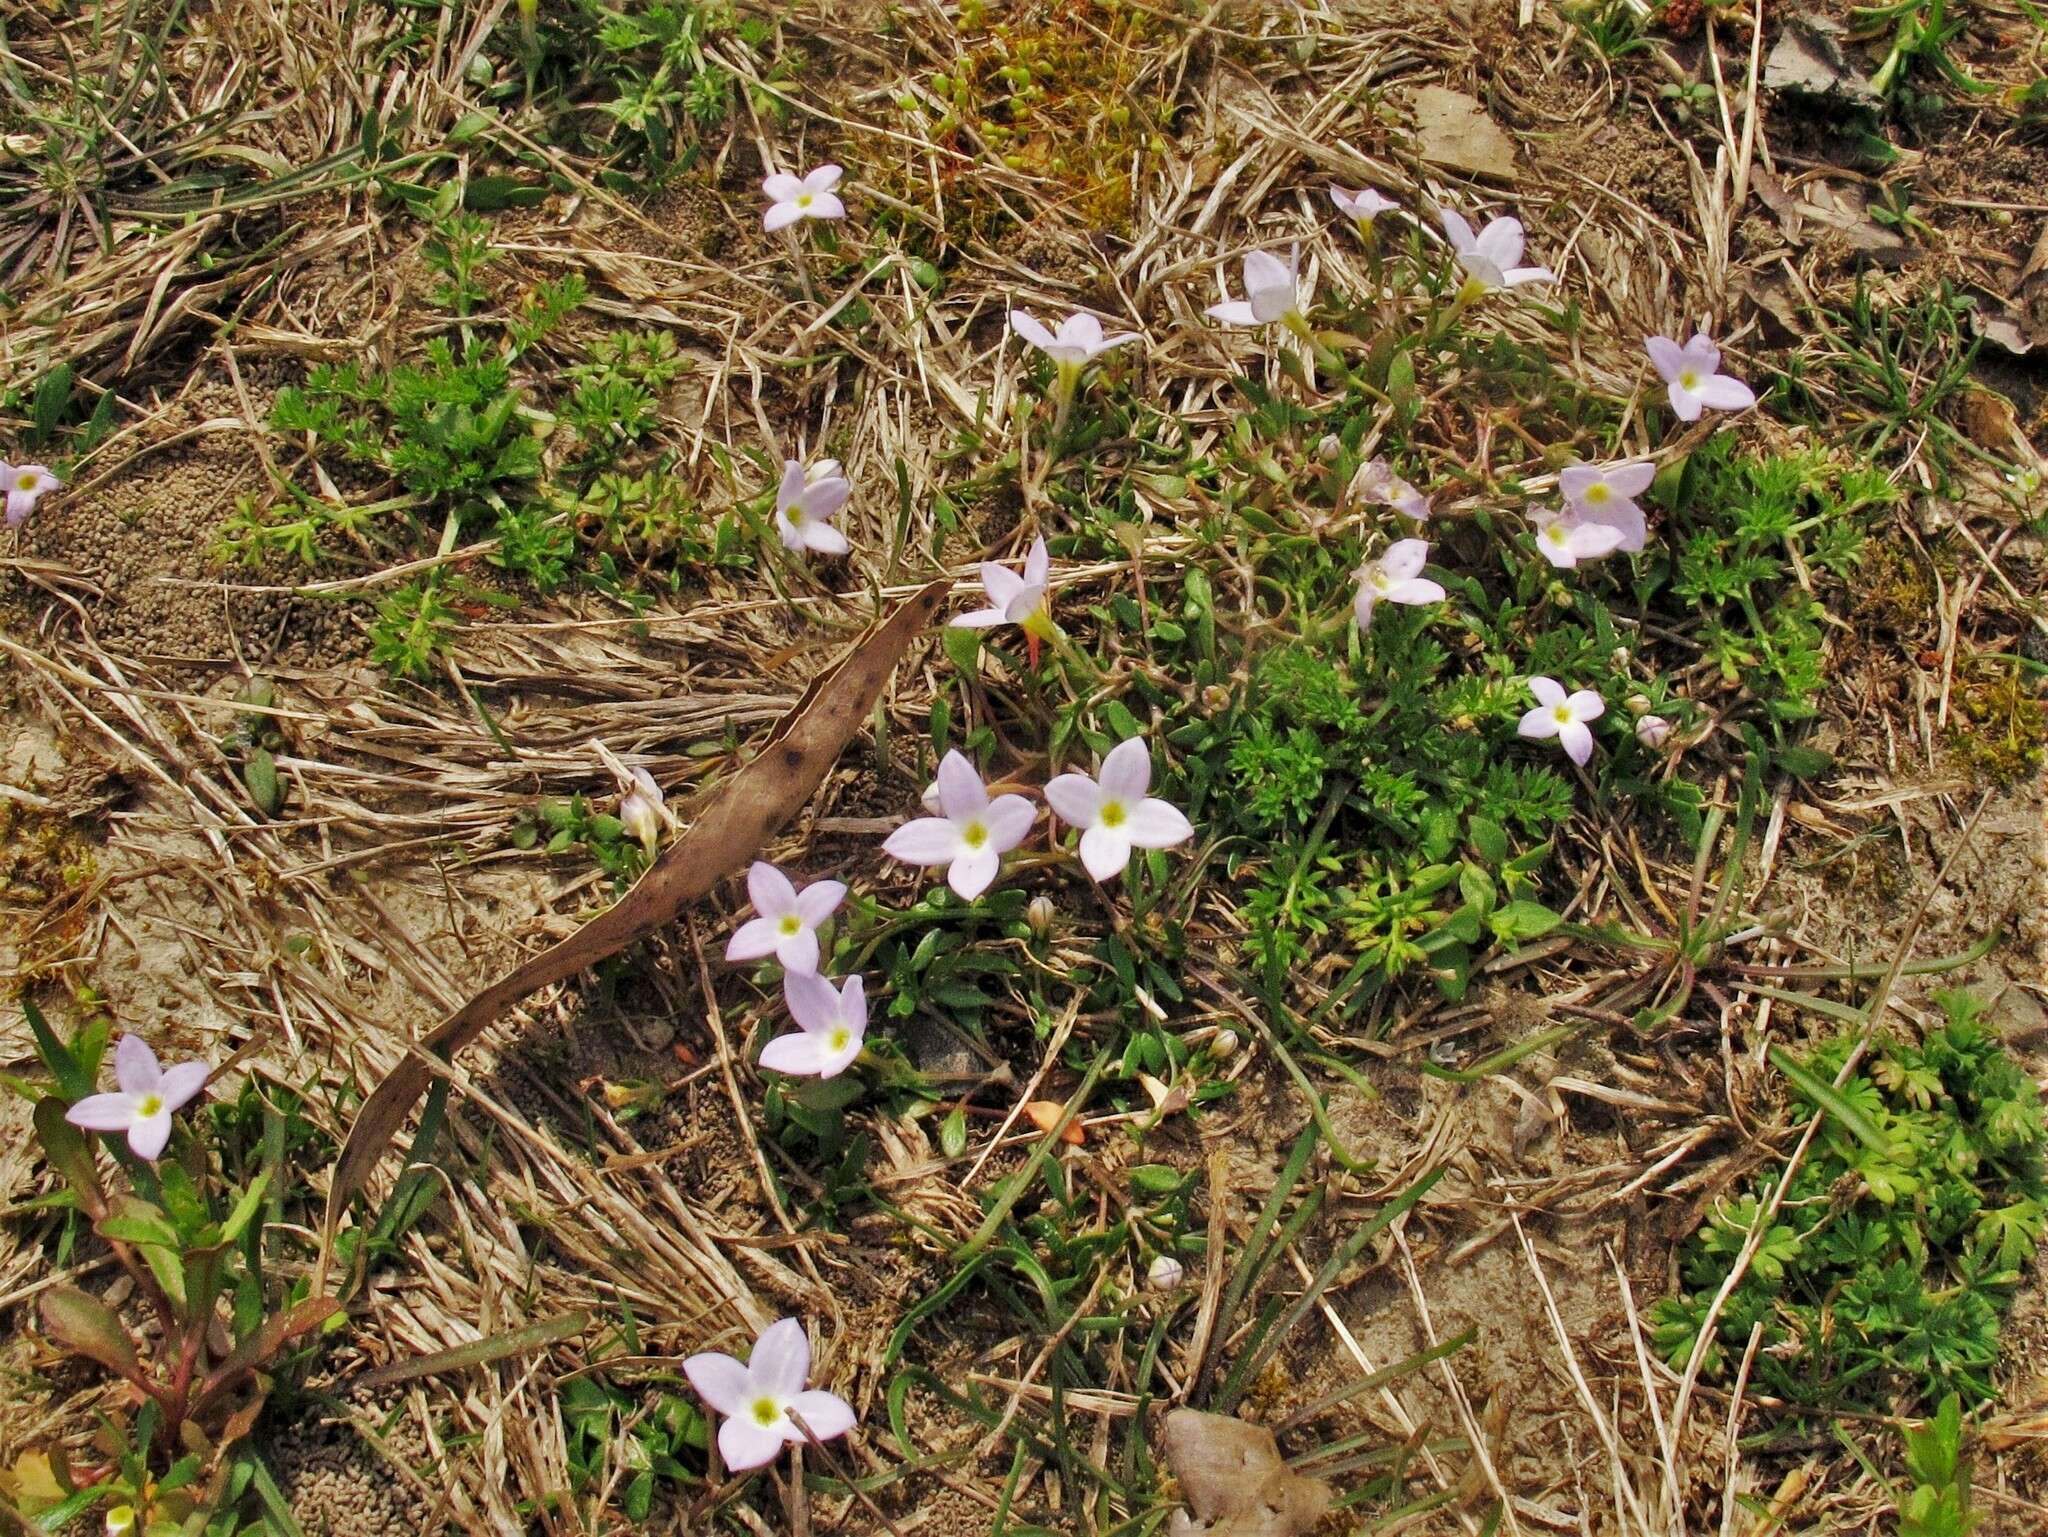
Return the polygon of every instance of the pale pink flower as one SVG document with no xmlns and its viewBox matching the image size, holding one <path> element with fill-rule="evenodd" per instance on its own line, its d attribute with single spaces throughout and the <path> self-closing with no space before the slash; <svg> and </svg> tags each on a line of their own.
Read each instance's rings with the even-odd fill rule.
<svg viewBox="0 0 2048 1537">
<path fill-rule="evenodd" d="M 765 178 L 763 188 L 771 202 L 762 222 L 766 231 L 778 231 L 804 219 L 840 219 L 846 215 L 845 205 L 835 190 L 843 176 L 842 168 L 835 164 L 826 164 L 801 177 L 779 172 Z"/>
<path fill-rule="evenodd" d="M 1467 220 L 1451 209 L 1439 206 L 1438 212 L 1458 262 L 1466 276 L 1457 296 L 1467 304 L 1492 290 L 1555 280 L 1548 268 L 1520 266 L 1525 240 L 1522 224 L 1513 217 L 1495 218 L 1476 236 Z"/>
<path fill-rule="evenodd" d="M 1394 473 L 1384 458 L 1376 456 L 1362 464 L 1353 476 L 1348 493 L 1352 497 L 1391 507 L 1403 516 L 1417 522 L 1427 522 L 1432 515 L 1429 500 L 1408 481 Z"/>
<path fill-rule="evenodd" d="M 836 991 L 830 981 L 813 973 L 791 972 L 784 976 L 784 998 L 798 1030 L 770 1041 L 761 1054 L 760 1065 L 782 1073 L 797 1076 L 836 1077 L 860 1055 L 868 1019 L 863 977 L 852 975 Z"/>
<path fill-rule="evenodd" d="M 1401 205 L 1370 188 L 1353 191 L 1334 185 L 1329 189 L 1332 201 L 1339 210 L 1354 220 L 1362 230 L 1369 230 L 1378 216 L 1383 213 L 1399 211 Z"/>
<path fill-rule="evenodd" d="M 708 1405 L 725 1418 L 718 1432 L 719 1451 L 729 1470 L 737 1472 L 760 1467 L 775 1459 L 785 1444 L 804 1444 L 806 1430 L 819 1441 L 842 1436 L 857 1424 L 853 1409 L 830 1391 L 806 1390 L 810 1369 L 810 1346 L 803 1324 L 794 1318 L 783 1318 L 763 1330 L 745 1364 L 721 1352 L 703 1352 L 688 1357 L 682 1365 L 688 1380 Z M 790 1419 L 792 1413 L 804 1423 L 801 1431 Z"/>
<path fill-rule="evenodd" d="M 798 890 L 773 864 L 755 860 L 748 874 L 748 892 L 757 916 L 742 924 L 730 939 L 724 956 L 729 962 L 750 961 L 774 955 L 786 973 L 816 973 L 821 955 L 817 930 L 843 902 L 849 888 L 838 880 L 821 880 Z"/>
<path fill-rule="evenodd" d="M 947 865 L 949 886 L 964 900 L 972 901 L 993 883 L 1000 869 L 1000 856 L 1023 842 L 1036 818 L 1036 808 L 1022 796 L 1007 793 L 990 800 L 985 785 L 971 763 L 957 750 L 949 751 L 939 765 L 937 780 L 939 814 L 915 819 L 896 829 L 883 844 L 883 852 L 907 863 L 928 866 Z"/>
<path fill-rule="evenodd" d="M 1136 332 L 1105 333 L 1099 319 L 1085 312 L 1076 312 L 1060 322 L 1056 333 L 1024 310 L 1018 309 L 1009 312 L 1010 328 L 1034 347 L 1043 352 L 1061 369 L 1080 370 L 1108 351 L 1140 339 Z"/>
<path fill-rule="evenodd" d="M 1668 385 L 1668 396 L 1674 413 L 1685 422 L 1698 421 L 1704 408 L 1735 411 L 1754 406 L 1757 397 L 1748 385 L 1719 371 L 1721 352 L 1704 331 L 1698 333 L 1682 347 L 1671 338 L 1656 336 L 1645 338 L 1645 347 L 1654 366 Z"/>
<path fill-rule="evenodd" d="M 115 1068 L 118 1092 L 97 1094 L 83 1098 L 67 1110 L 65 1118 L 75 1126 L 104 1133 L 125 1133 L 132 1153 L 152 1162 L 162 1154 L 170 1137 L 173 1114 L 201 1092 L 211 1070 L 207 1062 L 191 1061 L 163 1069 L 151 1047 L 138 1035 L 126 1033 L 116 1047 Z"/>
<path fill-rule="evenodd" d="M 1206 313 L 1212 318 L 1234 326 L 1266 325 L 1279 320 L 1294 325 L 1302 324 L 1298 286 L 1299 247 L 1292 247 L 1288 263 L 1284 263 L 1272 253 L 1260 250 L 1249 251 L 1244 258 L 1243 271 L 1246 300 L 1228 300 L 1208 307 Z"/>
<path fill-rule="evenodd" d="M 1186 816 L 1167 801 L 1147 795 L 1152 769 L 1150 750 L 1144 739 L 1133 737 L 1117 745 L 1104 758 L 1097 778 L 1073 771 L 1056 777 L 1045 786 L 1045 797 L 1058 817 L 1081 831 L 1080 852 L 1084 866 L 1098 882 L 1110 879 L 1125 870 L 1134 848 L 1159 849 L 1171 847 L 1190 838 L 1194 832 Z"/>
<path fill-rule="evenodd" d="M 1648 488 L 1656 476 L 1656 466 L 1644 460 L 1607 465 L 1575 464 L 1559 472 L 1559 491 L 1571 508 L 1583 518 L 1611 525 L 1622 532 L 1617 548 L 1639 552 L 1646 544 L 1646 524 L 1643 512 L 1634 499 Z"/>
<path fill-rule="evenodd" d="M 1600 717 L 1605 711 L 1604 699 L 1598 694 L 1587 689 L 1569 693 L 1556 681 L 1546 676 L 1533 676 L 1528 681 L 1529 690 L 1539 702 L 1538 707 L 1525 713 L 1518 726 L 1518 733 L 1525 738 L 1540 739 L 1555 737 L 1574 763 L 1583 766 L 1591 755 L 1594 740 L 1587 723 Z"/>
<path fill-rule="evenodd" d="M 31 513 L 37 502 L 46 492 L 61 488 L 61 481 L 46 467 L 39 464 L 10 465 L 0 461 L 0 484 L 5 486 L 5 525 L 10 528 L 19 527 Z"/>
<path fill-rule="evenodd" d="M 1552 565 L 1561 569 L 1570 569 L 1585 561 L 1604 557 L 1620 547 L 1624 536 L 1622 530 L 1608 523 L 1589 520 L 1571 512 L 1561 513 L 1547 509 L 1535 515 L 1536 544 L 1539 551 Z"/>
<path fill-rule="evenodd" d="M 794 551 L 814 551 L 826 554 L 844 554 L 851 548 L 846 537 L 828 521 L 842 509 L 852 493 L 850 483 L 839 472 L 837 460 L 821 461 L 820 475 L 808 475 L 801 461 L 786 460 L 783 478 L 778 489 L 774 521 L 784 547 Z"/>
<path fill-rule="evenodd" d="M 1444 600 L 1447 591 L 1437 582 L 1420 576 L 1428 557 L 1428 542 L 1414 538 L 1394 541 L 1380 557 L 1363 563 L 1354 574 L 1359 585 L 1354 604 L 1354 615 L 1360 631 L 1369 629 L 1375 607 L 1380 600 L 1407 605 L 1420 605 Z"/>
<path fill-rule="evenodd" d="M 1039 641 L 1055 639 L 1059 633 L 1046 608 L 1049 586 L 1049 552 L 1043 536 L 1036 538 L 1022 565 L 1021 575 L 998 563 L 986 562 L 980 568 L 981 581 L 991 606 L 957 616 L 950 623 L 956 627 L 987 628 L 1007 623 L 1019 626 L 1026 634 L 1035 666 Z"/>
</svg>

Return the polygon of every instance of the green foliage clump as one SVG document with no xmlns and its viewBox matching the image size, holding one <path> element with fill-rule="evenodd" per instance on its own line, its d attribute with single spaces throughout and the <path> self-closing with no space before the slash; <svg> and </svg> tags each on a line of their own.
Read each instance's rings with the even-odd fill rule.
<svg viewBox="0 0 2048 1537">
<path fill-rule="evenodd" d="M 1751 1372 L 1754 1386 L 1794 1404 L 1894 1411 L 1956 1392 L 1973 1405 L 1990 1399 L 2000 1318 L 2048 1223 L 2041 1105 L 2032 1081 L 1981 1023 L 1981 1006 L 1966 993 L 1948 992 L 1937 998 L 1947 1019 L 1919 1045 L 1883 1041 L 1837 1090 L 1827 1089 L 1849 1056 L 1853 1040 L 1839 1037 L 1817 1048 L 1795 1074 L 1801 1118 L 1822 1114 L 1823 1123 L 1704 1348 L 1703 1374 L 1725 1378 L 1757 1326 L 1764 1332 Z M 1690 1361 L 1708 1310 L 1774 1193 L 1768 1177 L 1747 1193 L 1717 1206 L 1689 1244 L 1683 1267 L 1685 1290 L 1652 1311 L 1657 1344 L 1676 1369 Z"/>
</svg>

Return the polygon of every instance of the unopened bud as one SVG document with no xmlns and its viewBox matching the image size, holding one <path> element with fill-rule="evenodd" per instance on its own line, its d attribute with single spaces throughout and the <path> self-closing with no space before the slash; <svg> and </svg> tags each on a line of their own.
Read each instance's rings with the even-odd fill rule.
<svg viewBox="0 0 2048 1537">
<path fill-rule="evenodd" d="M 1206 710 L 1213 713 L 1219 713 L 1229 707 L 1231 700 L 1231 691 L 1221 684 L 1211 684 L 1204 687 L 1201 696 L 1201 703 Z"/>
<path fill-rule="evenodd" d="M 1640 743 L 1648 749 L 1655 750 L 1663 748 L 1673 733 L 1673 725 L 1663 717 L 1652 714 L 1643 716 L 1636 722 L 1635 733 Z"/>
<path fill-rule="evenodd" d="M 943 816 L 944 812 L 937 781 L 935 780 L 924 788 L 920 798 L 921 805 L 928 814 L 934 816 Z"/>
<path fill-rule="evenodd" d="M 1026 909 L 1026 919 L 1032 935 L 1042 942 L 1049 937 L 1055 916 L 1055 907 L 1050 898 L 1042 894 L 1032 898 Z"/>
<path fill-rule="evenodd" d="M 1319 457 L 1325 461 L 1333 461 L 1339 457 L 1343 450 L 1342 440 L 1336 434 L 1328 434 L 1321 439 L 1318 446 Z"/>
<path fill-rule="evenodd" d="M 1625 706 L 1632 716 L 1642 716 L 1651 710 L 1652 702 L 1647 695 L 1636 693 L 1629 696 L 1625 702 Z"/>
<path fill-rule="evenodd" d="M 1629 665 L 1633 655 L 1627 646 L 1618 646 L 1612 652 L 1610 658 L 1610 665 L 1617 671 L 1624 671 Z"/>
<path fill-rule="evenodd" d="M 1239 1038 L 1234 1030 L 1226 1028 L 1219 1031 L 1209 1042 L 1208 1049 L 1210 1056 L 1218 1060 L 1227 1059 L 1235 1053 L 1239 1044 Z"/>
<path fill-rule="evenodd" d="M 1184 1267 L 1178 1259 L 1168 1254 L 1159 1254 L 1152 1262 L 1147 1273 L 1147 1282 L 1152 1289 L 1163 1292 L 1173 1290 L 1181 1284 L 1185 1275 Z"/>
</svg>

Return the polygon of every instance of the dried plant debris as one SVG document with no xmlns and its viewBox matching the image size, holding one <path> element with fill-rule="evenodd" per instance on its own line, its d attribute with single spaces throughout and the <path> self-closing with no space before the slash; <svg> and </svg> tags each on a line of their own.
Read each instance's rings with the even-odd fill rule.
<svg viewBox="0 0 2048 1537">
<path fill-rule="evenodd" d="M 1239 1419 L 1182 1408 L 1169 1413 L 1164 1423 L 1165 1459 L 1181 1486 L 1187 1509 L 1174 1514 L 1168 1528 L 1173 1537 L 1296 1537 L 1311 1530 L 1331 1506 L 1331 1486 L 1293 1471 L 1281 1458 L 1272 1430 Z"/>
</svg>

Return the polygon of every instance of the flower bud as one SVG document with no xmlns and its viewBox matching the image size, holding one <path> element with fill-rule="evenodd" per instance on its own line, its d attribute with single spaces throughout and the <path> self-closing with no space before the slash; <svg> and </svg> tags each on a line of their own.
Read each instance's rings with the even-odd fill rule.
<svg viewBox="0 0 2048 1537">
<path fill-rule="evenodd" d="M 1049 937 L 1055 916 L 1054 904 L 1047 896 L 1040 894 L 1032 899 L 1026 908 L 1026 919 L 1032 935 L 1042 942 Z"/>
<path fill-rule="evenodd" d="M 638 789 L 622 797 L 618 813 L 619 819 L 630 837 L 641 844 L 650 846 L 658 839 L 660 820 L 659 813 Z"/>
<path fill-rule="evenodd" d="M 1652 703 L 1648 696 L 1641 693 L 1636 693 L 1629 696 L 1625 702 L 1625 706 L 1632 716 L 1641 716 L 1650 712 Z"/>
<path fill-rule="evenodd" d="M 1632 654 L 1629 648 L 1625 646 L 1618 646 L 1612 652 L 1610 658 L 1610 665 L 1617 672 L 1626 670 L 1632 659 Z"/>
<path fill-rule="evenodd" d="M 935 780 L 926 786 L 920 797 L 920 803 L 926 813 L 932 816 L 944 816 L 944 811 L 937 781 Z"/>
<path fill-rule="evenodd" d="M 1646 749 L 1657 750 L 1663 748 L 1673 734 L 1672 724 L 1663 717 L 1652 714 L 1642 716 L 1636 723 L 1635 732 L 1639 741 Z"/>
<path fill-rule="evenodd" d="M 1218 684 L 1211 684 L 1204 687 L 1201 696 L 1202 707 L 1212 713 L 1219 713 L 1228 708 L 1231 702 L 1231 691 L 1225 686 Z"/>
<path fill-rule="evenodd" d="M 1336 460 L 1343 451 L 1342 439 L 1335 434 L 1327 434 L 1319 441 L 1318 454 L 1321 459 L 1327 462 Z"/>
<path fill-rule="evenodd" d="M 1182 1263 L 1172 1255 L 1160 1254 L 1152 1261 L 1147 1274 L 1148 1285 L 1154 1290 L 1164 1292 L 1176 1289 L 1183 1281 L 1185 1272 Z"/>
<path fill-rule="evenodd" d="M 1234 1030 L 1226 1028 L 1219 1031 L 1208 1044 L 1209 1055 L 1218 1061 L 1227 1059 L 1235 1053 L 1239 1044 L 1239 1038 Z"/>
</svg>

